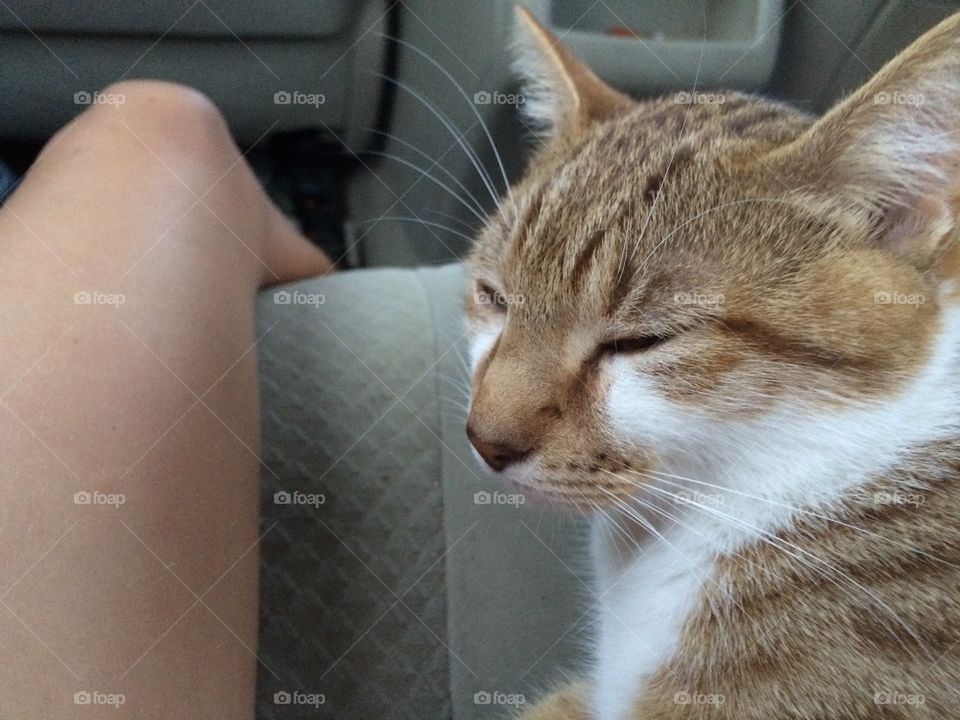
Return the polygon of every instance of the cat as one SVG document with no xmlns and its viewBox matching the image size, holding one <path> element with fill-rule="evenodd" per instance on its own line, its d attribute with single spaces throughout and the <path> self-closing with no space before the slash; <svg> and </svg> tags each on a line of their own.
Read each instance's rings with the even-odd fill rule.
<svg viewBox="0 0 960 720">
<path fill-rule="evenodd" d="M 859 89 L 817 120 L 784 104 L 740 93 L 683 93 L 655 100 L 635 101 L 606 85 L 526 11 L 519 10 L 525 38 L 519 66 L 528 77 L 525 108 L 543 127 L 543 140 L 528 169 L 478 236 L 468 261 L 472 283 L 467 298 L 472 384 L 467 433 L 479 459 L 515 490 L 589 514 L 597 607 L 595 652 L 589 676 L 557 689 L 522 713 L 523 720 L 840 720 L 894 718 L 960 718 L 960 249 L 960 14 L 949 18 L 917 40 Z"/>
</svg>

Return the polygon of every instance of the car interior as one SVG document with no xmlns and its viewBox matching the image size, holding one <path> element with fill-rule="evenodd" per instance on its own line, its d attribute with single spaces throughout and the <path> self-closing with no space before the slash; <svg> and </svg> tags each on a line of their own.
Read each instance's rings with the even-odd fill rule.
<svg viewBox="0 0 960 720">
<path fill-rule="evenodd" d="M 538 137 L 523 113 L 524 91 L 513 68 L 514 0 L 275 0 L 170 0 L 159 2 L 0 0 L 0 198 L 7 196 L 53 134 L 92 103 L 119 102 L 103 90 L 123 78 L 160 78 L 192 86 L 213 99 L 270 195 L 343 270 L 329 277 L 265 290 L 257 307 L 263 434 L 260 642 L 257 717 L 265 719 L 502 718 L 492 693 L 530 698 L 589 663 L 590 610 L 598 601 L 589 584 L 583 521 L 513 499 L 474 459 L 463 430 L 470 393 L 463 313 L 464 277 L 460 264 L 479 228 L 521 173 Z M 898 51 L 960 6 L 951 0 L 526 0 L 524 4 L 606 82 L 638 99 L 670 93 L 690 98 L 722 88 L 765 94 L 817 115 L 864 82 Z M 278 700 L 290 687 L 323 694 L 324 704 L 298 707 Z M 311 495 L 313 504 L 290 503 L 292 492 Z M 289 302 L 295 292 L 314 301 Z"/>
</svg>

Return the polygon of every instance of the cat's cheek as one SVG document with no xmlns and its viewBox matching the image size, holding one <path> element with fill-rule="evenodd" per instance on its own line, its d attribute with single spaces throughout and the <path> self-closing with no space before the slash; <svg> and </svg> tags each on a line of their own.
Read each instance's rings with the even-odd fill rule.
<svg viewBox="0 0 960 720">
<path fill-rule="evenodd" d="M 635 446 L 659 452 L 658 442 L 668 441 L 672 444 L 677 438 L 682 437 L 689 426 L 683 410 L 667 400 L 653 378 L 640 372 L 627 357 L 613 357 L 606 367 L 608 392 L 605 404 L 611 432 L 617 438 Z"/>
</svg>

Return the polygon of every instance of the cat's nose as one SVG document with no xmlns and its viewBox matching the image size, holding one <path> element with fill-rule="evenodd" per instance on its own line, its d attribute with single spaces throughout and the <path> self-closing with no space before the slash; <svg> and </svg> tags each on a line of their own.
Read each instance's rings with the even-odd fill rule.
<svg viewBox="0 0 960 720">
<path fill-rule="evenodd" d="M 517 462 L 526 455 L 527 451 L 518 449 L 509 445 L 487 441 L 479 436 L 470 425 L 467 424 L 466 433 L 471 443 L 486 463 L 495 471 L 501 471 L 511 464 Z"/>
</svg>

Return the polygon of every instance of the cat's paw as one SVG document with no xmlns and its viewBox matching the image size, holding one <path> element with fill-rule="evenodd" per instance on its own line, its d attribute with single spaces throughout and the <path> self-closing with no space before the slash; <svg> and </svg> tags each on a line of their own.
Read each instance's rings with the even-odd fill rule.
<svg viewBox="0 0 960 720">
<path fill-rule="evenodd" d="M 533 705 L 523 710 L 516 716 L 515 720 L 590 720 L 587 707 L 587 684 L 583 681 L 578 681 L 566 685 L 551 693 Z"/>
</svg>

